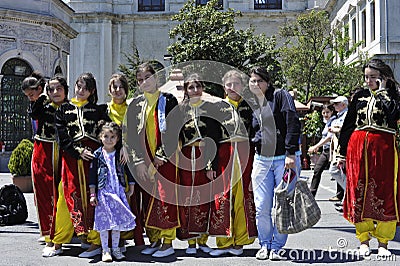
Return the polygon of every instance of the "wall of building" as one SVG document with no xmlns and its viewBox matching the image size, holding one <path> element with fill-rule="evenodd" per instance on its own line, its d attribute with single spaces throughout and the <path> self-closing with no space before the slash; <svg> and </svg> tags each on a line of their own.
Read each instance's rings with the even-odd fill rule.
<svg viewBox="0 0 400 266">
<path fill-rule="evenodd" d="M 353 41 L 364 41 L 364 45 L 360 46 L 357 52 L 349 58 L 349 62 L 355 59 L 358 51 L 367 52 L 369 57 L 373 57 L 380 58 L 391 66 L 397 79 L 400 79 L 400 27 L 397 26 L 400 25 L 400 2 L 387 0 L 330 0 L 327 4 L 327 9 L 330 13 L 332 23 L 332 27 L 340 27 L 349 26 L 349 35 Z M 362 23 L 364 14 L 366 23 Z M 375 16 L 373 15 L 375 11 Z"/>
<path fill-rule="evenodd" d="M 110 77 L 114 72 L 118 72 L 118 66 L 127 62 L 123 54 L 132 52 L 132 44 L 136 45 L 141 57 L 146 60 L 156 60 L 165 65 L 169 65 L 163 59 L 168 47 L 173 41 L 169 39 L 168 32 L 176 25 L 171 19 L 172 15 L 177 13 L 183 6 L 186 0 L 165 0 L 165 11 L 159 12 L 138 12 L 138 1 L 128 0 L 70 0 L 69 4 L 76 12 L 71 26 L 79 33 L 78 37 L 71 42 L 73 55 L 70 59 L 70 83 L 83 72 L 88 71 L 93 72 L 97 79 L 99 91 L 99 102 L 106 102 L 110 99 L 106 88 Z M 233 8 L 242 12 L 243 16 L 237 20 L 237 28 L 255 27 L 256 33 L 265 33 L 268 37 L 278 32 L 278 27 L 289 20 L 293 20 L 299 13 L 309 8 L 313 8 L 315 4 L 326 2 L 326 0 L 311 1 L 307 0 L 283 0 L 282 10 L 254 10 L 254 1 L 244 0 L 223 0 L 224 8 Z"/>
<path fill-rule="evenodd" d="M 25 60 L 31 65 L 34 70 L 38 70 L 47 76 L 51 76 L 54 72 L 56 66 L 59 65 L 62 69 L 64 74 L 68 75 L 68 56 L 70 52 L 70 39 L 76 37 L 77 33 L 69 25 L 73 14 L 73 10 L 60 0 L 44 0 L 40 1 L 24 0 L 14 1 L 6 0 L 2 0 L 0 7 L 0 69 L 6 61 L 12 58 L 19 58 Z"/>
</svg>

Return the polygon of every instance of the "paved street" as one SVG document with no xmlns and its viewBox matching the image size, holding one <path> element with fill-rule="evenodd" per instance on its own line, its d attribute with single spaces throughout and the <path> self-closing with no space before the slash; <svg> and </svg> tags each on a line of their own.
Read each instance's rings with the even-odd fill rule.
<svg viewBox="0 0 400 266">
<path fill-rule="evenodd" d="M 186 265 L 259 265 L 278 264 L 282 265 L 291 264 L 297 265 L 324 264 L 336 265 L 345 263 L 351 265 L 400 265 L 400 234 L 397 234 L 395 240 L 389 243 L 389 248 L 394 255 L 387 261 L 381 262 L 376 255 L 377 251 L 377 240 L 372 240 L 371 245 L 374 254 L 368 259 L 359 259 L 355 252 L 358 245 L 355 235 L 354 226 L 349 223 L 334 209 L 334 205 L 327 200 L 335 193 L 336 183 L 330 180 L 329 172 L 325 171 L 317 196 L 317 200 L 322 211 L 322 217 L 316 226 L 303 232 L 289 236 L 285 250 L 280 254 L 285 256 L 287 260 L 278 262 L 256 260 L 255 255 L 259 246 L 257 241 L 252 245 L 245 247 L 244 255 L 237 257 L 229 256 L 214 258 L 199 251 L 196 256 L 190 256 L 185 254 L 186 243 L 177 240 L 173 243 L 176 250 L 176 254 L 167 259 L 154 260 L 151 256 L 142 256 L 132 242 L 127 243 L 127 260 L 123 262 L 117 262 L 117 265 L 147 265 L 164 263 Z M 91 262 L 100 265 L 105 265 L 99 255 L 92 259 L 84 259 L 76 257 L 81 251 L 78 241 L 64 246 L 64 252 L 61 256 L 50 258 L 41 257 L 42 244 L 38 243 L 39 233 L 35 208 L 32 193 L 25 193 L 29 208 L 29 216 L 27 222 L 22 225 L 0 227 L 0 248 L 1 254 L 0 265 L 86 265 Z M 10 174 L 2 173 L 0 177 L 0 185 L 11 183 Z M 208 244 L 212 247 L 216 247 L 214 238 L 210 238 Z M 303 171 L 302 176 L 311 177 L 312 171 Z"/>
</svg>

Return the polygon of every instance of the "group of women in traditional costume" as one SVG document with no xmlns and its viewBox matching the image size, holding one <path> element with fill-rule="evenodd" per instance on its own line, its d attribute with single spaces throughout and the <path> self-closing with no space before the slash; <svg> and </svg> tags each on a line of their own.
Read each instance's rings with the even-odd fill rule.
<svg viewBox="0 0 400 266">
<path fill-rule="evenodd" d="M 228 71 L 222 78 L 226 99 L 208 100 L 203 97 L 204 81 L 196 72 L 186 76 L 184 83 L 184 100 L 179 104 L 173 95 L 158 90 L 154 71 L 147 65 L 139 66 L 137 75 L 140 88 L 144 93 L 133 100 L 127 111 L 125 145 L 132 160 L 131 169 L 136 172 L 136 176 L 142 190 L 146 232 L 151 244 L 141 252 L 156 257 L 166 257 L 175 253 L 171 242 L 176 238 L 189 242 L 185 254 L 195 254 L 200 250 L 213 256 L 219 256 L 225 254 L 242 255 L 244 245 L 252 244 L 258 235 L 256 222 L 258 209 L 264 215 L 272 210 L 272 204 L 266 209 L 262 200 L 256 205 L 252 191 L 257 190 L 261 198 L 272 201 L 274 193 L 264 196 L 259 184 L 255 187 L 251 180 L 256 145 L 260 148 L 266 145 L 260 131 L 268 131 L 275 135 L 275 130 L 266 130 L 273 125 L 267 123 L 255 126 L 253 121 L 261 118 L 266 120 L 271 119 L 271 114 L 279 118 L 279 148 L 273 143 L 270 155 L 271 161 L 278 159 L 283 161 L 273 169 L 282 173 L 285 167 L 297 167 L 295 154 L 299 147 L 300 126 L 293 100 L 289 94 L 281 89 L 274 92 L 266 68 L 260 68 L 252 74 L 256 80 L 251 92 L 246 89 L 246 76 L 236 70 Z M 269 252 L 276 236 L 272 234 L 265 237 L 265 246 Z M 217 249 L 213 250 L 207 244 L 209 236 L 217 236 Z M 260 107 L 259 103 L 266 111 L 255 117 L 253 111 Z M 272 188 L 279 183 L 282 177 L 272 177 Z M 256 102 L 254 95 L 259 92 L 265 99 Z M 264 96 L 268 88 L 272 89 L 270 99 Z M 258 174 L 257 181 L 270 177 Z M 290 158 L 285 162 L 285 150 Z M 262 81 L 267 85 L 260 89 Z"/>
<path fill-rule="evenodd" d="M 45 94 L 30 99 L 30 115 L 39 122 L 39 130 L 35 137 L 35 146 L 33 165 L 39 164 L 43 167 L 33 167 L 33 173 L 41 233 L 46 236 L 46 246 L 43 250 L 43 256 L 50 257 L 63 253 L 62 244 L 69 243 L 74 234 L 79 236 L 86 250 L 79 257 L 92 257 L 101 253 L 101 246 L 106 249 L 96 228 L 94 207 L 99 205 L 97 198 L 98 183 L 88 179 L 91 162 L 102 163 L 103 157 L 98 151 L 101 145 L 98 137 L 99 121 L 113 121 L 124 128 L 124 145 L 114 162 L 127 161 L 136 183 L 132 183 L 129 178 L 120 183 L 125 185 L 136 229 L 121 233 L 119 252 L 123 252 L 124 240 L 133 238 L 136 245 L 144 245 L 143 230 L 151 243 L 140 252 L 157 257 L 165 257 L 174 254 L 172 243 L 176 238 L 188 241 L 187 254 L 196 254 L 198 249 L 213 256 L 225 254 L 239 255 L 243 253 L 243 246 L 253 243 L 257 234 L 256 217 L 257 207 L 254 202 L 251 178 L 255 144 L 253 139 L 259 129 L 252 126 L 254 104 L 250 104 L 252 97 L 245 98 L 246 79 L 241 72 L 231 70 L 222 77 L 226 99 L 212 102 L 203 99 L 204 82 L 198 74 L 189 75 L 184 82 L 185 99 L 180 104 L 172 94 L 159 91 L 155 71 L 149 63 L 138 67 L 136 75 L 140 93 L 127 104 L 128 82 L 123 75 L 113 75 L 108 88 L 113 100 L 109 104 L 98 105 L 96 81 L 91 73 L 84 73 L 75 81 L 74 98 L 67 100 L 68 87 L 63 77 L 56 76 L 48 81 Z M 217 249 L 213 250 L 206 244 L 209 236 L 217 236 Z M 43 145 L 43 135 L 48 137 L 49 147 Z M 26 84 L 36 86 L 40 82 L 36 80 Z M 42 187 L 43 180 L 47 180 L 48 185 Z M 104 261 L 110 261 L 110 252 Z M 47 171 L 47 177 L 40 177 Z"/>
<path fill-rule="evenodd" d="M 293 168 L 299 176 L 299 152 L 300 124 L 292 98 L 287 91 L 273 88 L 267 69 L 256 66 L 250 70 L 249 91 L 246 87 L 246 78 L 240 71 L 230 70 L 222 78 L 226 98 L 210 101 L 203 98 L 204 81 L 196 72 L 187 76 L 184 82 L 184 100 L 179 103 L 173 95 L 159 90 L 156 73 L 151 65 L 147 63 L 138 67 L 136 75 L 139 92 L 127 103 L 128 81 L 123 75 L 115 74 L 110 78 L 109 89 L 112 100 L 107 104 L 97 104 L 97 89 L 95 79 L 91 73 L 83 73 L 74 83 L 74 97 L 68 100 L 68 85 L 63 77 L 57 75 L 48 81 L 43 94 L 33 93 L 44 81 L 34 77 L 27 78 L 21 85 L 30 101 L 29 115 L 38 122 L 32 162 L 32 170 L 41 235 L 46 236 L 46 244 L 42 256 L 49 257 L 61 254 L 63 244 L 70 242 L 73 235 L 79 236 L 86 250 L 79 257 L 92 257 L 103 253 L 103 260 L 123 259 L 125 239 L 134 239 L 136 245 L 144 246 L 143 231 L 147 235 L 150 245 L 142 249 L 140 253 L 158 258 L 174 255 L 173 241 L 177 238 L 188 242 L 186 254 L 195 254 L 200 250 L 213 256 L 242 254 L 244 245 L 252 244 L 258 235 L 261 248 L 256 255 L 257 259 L 282 259 L 278 252 L 286 245 L 287 235 L 278 233 L 272 221 L 274 189 L 282 180 L 284 168 Z M 397 177 L 397 152 L 394 135 L 399 114 L 397 84 L 391 71 L 379 65 L 381 61 L 371 61 L 365 68 L 365 78 L 370 88 L 360 92 L 355 96 L 344 125 L 341 137 L 341 154 L 347 156 L 348 183 L 344 208 L 345 217 L 356 224 L 357 236 L 362 244 L 360 249 L 368 253 L 370 235 L 376 236 L 380 244 L 380 253 L 388 252 L 386 243 L 393 238 L 398 218 Z M 127 197 L 120 201 L 121 208 L 130 208 L 132 223 L 119 226 L 102 226 L 110 222 L 104 214 L 104 205 L 97 216 L 94 208 L 103 205 L 98 201 L 106 195 L 102 188 L 113 185 L 118 197 Z M 107 239 L 105 229 L 120 243 L 112 242 L 112 250 L 100 240 Z M 389 147 L 393 148 L 390 159 L 379 160 L 384 167 L 375 162 L 381 157 L 380 150 L 387 152 Z M 216 236 L 217 249 L 210 248 L 207 244 L 209 236 Z M 116 148 L 105 148 L 110 137 Z M 379 214 L 372 207 L 372 201 L 379 203 Z M 392 182 L 393 187 L 383 185 L 386 179 Z M 117 188 L 117 184 L 125 188 L 125 195 Z M 122 133 L 114 129 L 121 125 Z M 395 167 L 387 167 L 389 160 Z M 112 176 L 114 181 L 104 184 Z M 93 228 L 101 228 L 101 235 Z M 124 226 L 127 230 L 118 234 Z M 129 167 L 121 167 L 125 162 Z"/>
</svg>

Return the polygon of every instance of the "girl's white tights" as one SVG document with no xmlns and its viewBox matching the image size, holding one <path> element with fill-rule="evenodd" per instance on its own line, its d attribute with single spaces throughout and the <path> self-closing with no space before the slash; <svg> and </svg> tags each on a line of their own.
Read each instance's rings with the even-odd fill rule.
<svg viewBox="0 0 400 266">
<path fill-rule="evenodd" d="M 105 251 L 109 250 L 108 244 L 109 242 L 109 233 L 110 231 L 100 231 L 100 235 L 102 246 L 103 251 Z M 113 249 L 118 248 L 119 241 L 120 237 L 120 231 L 115 230 L 111 230 L 111 233 L 112 247 Z"/>
</svg>

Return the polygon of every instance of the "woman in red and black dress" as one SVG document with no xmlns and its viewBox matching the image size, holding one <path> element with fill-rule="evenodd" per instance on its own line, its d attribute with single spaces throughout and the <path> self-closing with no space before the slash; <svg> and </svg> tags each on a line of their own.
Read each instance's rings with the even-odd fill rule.
<svg viewBox="0 0 400 266">
<path fill-rule="evenodd" d="M 396 225 L 400 221 L 399 212 L 400 201 L 399 192 L 400 185 L 398 181 L 399 171 L 398 147 L 396 145 L 396 138 L 397 122 L 400 117 L 399 94 L 399 84 L 395 79 L 391 68 L 381 60 L 373 59 L 364 66 L 364 78 L 368 87 L 355 93 L 351 103 L 341 131 L 339 142 L 341 155 L 346 158 L 346 191 L 343 205 L 344 217 L 356 226 L 356 236 L 360 242 L 360 254 L 367 257 L 371 252 L 369 245 L 371 236 L 377 237 L 379 243 L 378 256 L 390 256 L 391 252 L 387 248 L 388 241 L 394 238 L 396 231 Z"/>
<path fill-rule="evenodd" d="M 177 202 L 177 189 L 178 177 L 176 169 L 175 155 L 167 156 L 164 151 L 163 144 L 163 137 L 170 128 L 167 117 L 177 104 L 176 98 L 171 94 L 158 91 L 157 76 L 153 67 L 150 64 L 146 63 L 139 66 L 136 72 L 137 81 L 140 89 L 143 93 L 134 98 L 128 107 L 126 117 L 124 143 L 127 148 L 131 163 L 130 168 L 136 176 L 136 180 L 141 187 L 141 192 L 143 201 L 142 206 L 146 233 L 150 241 L 150 246 L 141 251 L 142 254 L 149 255 L 160 258 L 169 256 L 175 253 L 171 242 L 176 238 L 176 228 L 180 226 Z"/>
<path fill-rule="evenodd" d="M 64 77 L 56 76 L 50 79 L 46 87 L 46 94 L 42 94 L 37 98 L 30 98 L 31 101 L 29 106 L 28 113 L 32 119 L 37 121 L 38 126 L 34 138 L 34 146 L 32 158 L 32 172 L 35 200 L 38 214 L 39 226 L 41 235 L 45 237 L 46 246 L 42 255 L 46 257 L 57 255 L 61 252 L 61 246 L 58 238 L 54 239 L 56 231 L 56 216 L 58 192 L 58 186 L 61 178 L 60 173 L 59 156 L 60 154 L 57 139 L 54 120 L 55 120 L 55 113 L 58 107 L 63 103 L 68 101 L 68 86 Z M 32 90 L 34 86 L 43 86 L 43 78 L 27 77 L 22 84 L 23 91 L 28 87 Z"/>
<path fill-rule="evenodd" d="M 253 132 L 251 124 L 253 111 L 244 96 L 245 90 L 245 78 L 243 74 L 235 70 L 231 70 L 226 73 L 222 79 L 226 96 L 225 100 L 220 103 L 219 111 L 221 116 L 222 134 L 218 150 L 218 159 L 217 178 L 213 183 L 213 198 L 210 217 L 209 234 L 217 236 L 216 241 L 218 248 L 209 254 L 213 256 L 219 256 L 223 254 L 241 255 L 243 252 L 243 246 L 248 245 L 253 243 L 257 234 L 254 199 L 253 193 L 251 187 L 251 175 L 254 153 L 254 145 L 250 142 Z"/>
<path fill-rule="evenodd" d="M 78 256 L 83 257 L 92 257 L 101 253 L 101 245 L 99 233 L 93 230 L 94 214 L 94 208 L 89 204 L 89 197 L 88 178 L 90 162 L 93 158 L 93 151 L 100 147 L 100 144 L 97 137 L 97 125 L 100 120 L 110 121 L 107 111 L 107 105 L 97 105 L 97 89 L 95 77 L 90 73 L 82 73 L 76 81 L 74 90 L 75 95 L 69 102 L 61 105 L 56 112 L 56 128 L 58 133 L 60 145 L 63 151 L 61 158 L 61 173 L 65 199 L 76 234 L 91 244 L 90 248 Z"/>
</svg>

